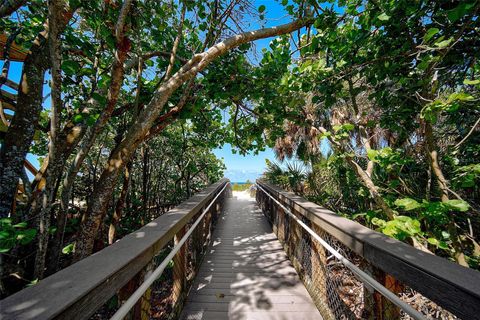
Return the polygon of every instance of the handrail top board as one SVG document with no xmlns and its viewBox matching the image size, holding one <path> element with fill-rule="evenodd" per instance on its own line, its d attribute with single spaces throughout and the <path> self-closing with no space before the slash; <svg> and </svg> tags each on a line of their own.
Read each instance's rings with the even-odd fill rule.
<svg viewBox="0 0 480 320">
<path fill-rule="evenodd" d="M 151 260 L 174 236 L 183 227 L 217 194 L 228 180 L 224 178 L 191 197 L 163 215 L 102 250 L 42 280 L 34 286 L 26 288 L 0 301 L 0 318 L 9 319 L 51 319 L 55 318 L 70 319 L 86 319 L 108 300 L 115 292 L 121 288 Z"/>
<path fill-rule="evenodd" d="M 480 272 L 467 268 L 443 258 L 419 250 L 411 246 L 362 225 L 357 222 L 342 217 L 329 210 L 307 200 L 291 192 L 285 191 L 280 188 L 262 180 L 257 180 L 257 184 L 279 198 L 286 205 L 323 229 L 353 251 L 366 259 L 375 266 L 390 274 L 434 301 L 441 301 L 445 308 L 466 318 L 477 317 L 480 313 Z"/>
</svg>

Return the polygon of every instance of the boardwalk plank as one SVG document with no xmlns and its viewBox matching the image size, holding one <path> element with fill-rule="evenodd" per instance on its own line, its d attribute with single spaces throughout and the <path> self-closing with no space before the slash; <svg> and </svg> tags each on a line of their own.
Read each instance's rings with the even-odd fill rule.
<svg viewBox="0 0 480 320">
<path fill-rule="evenodd" d="M 282 246 L 273 233 L 270 226 L 256 205 L 254 199 L 243 197 L 228 199 L 224 215 L 220 218 L 210 246 L 191 290 L 180 319 L 186 320 L 195 319 L 233 319 L 237 320 L 248 319 L 310 319 L 315 320 L 322 319 L 312 300 L 284 251 Z"/>
</svg>

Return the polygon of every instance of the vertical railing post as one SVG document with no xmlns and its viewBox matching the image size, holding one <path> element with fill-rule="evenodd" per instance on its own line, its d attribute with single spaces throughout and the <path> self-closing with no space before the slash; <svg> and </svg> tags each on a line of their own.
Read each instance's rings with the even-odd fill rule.
<svg viewBox="0 0 480 320">
<path fill-rule="evenodd" d="M 140 301 L 137 304 L 137 308 L 140 308 L 140 319 L 143 320 L 149 320 L 151 317 L 151 291 L 152 291 L 151 287 L 149 287 L 142 297 Z M 142 279 L 148 278 L 154 270 L 154 265 L 152 260 L 151 262 L 147 264 L 142 273 Z"/>
<path fill-rule="evenodd" d="M 206 248 L 207 248 L 211 238 L 211 229 L 212 215 L 216 208 L 216 202 L 215 205 L 214 203 L 206 214 L 203 220 L 204 220 L 203 227 L 203 237 L 202 242 L 203 240 L 202 252 L 202 256 Z"/>
<path fill-rule="evenodd" d="M 377 291 L 364 284 L 364 315 L 365 319 L 385 320 L 392 319 L 399 319 L 401 314 L 400 309 L 389 300 L 387 299 Z M 393 277 L 380 269 L 375 267 L 370 264 L 367 271 L 380 283 L 392 292 L 398 294 L 403 290 L 402 284 Z"/>
<path fill-rule="evenodd" d="M 327 268 L 327 253 L 324 247 L 318 241 L 311 241 L 311 282 L 310 284 L 311 288 L 307 287 L 317 307 L 325 320 L 334 320 L 336 315 L 332 312 L 332 308 L 329 304 L 330 299 L 328 293 L 329 283 Z M 320 235 L 324 232 L 320 227 L 314 224 L 310 227 L 315 231 L 315 233 Z"/>
<path fill-rule="evenodd" d="M 185 298 L 186 276 L 186 242 L 173 258 L 173 280 L 172 301 L 174 310 L 174 314 L 179 313 L 182 307 Z M 186 233 L 186 226 L 183 226 L 177 233 L 174 238 L 174 243 L 177 244 Z"/>
<path fill-rule="evenodd" d="M 148 277 L 148 274 L 153 268 L 151 261 L 146 267 L 139 272 L 124 286 L 117 292 L 117 297 L 121 306 L 135 291 L 143 281 L 144 278 Z M 150 291 L 147 291 L 142 297 L 142 299 L 138 301 L 125 318 L 125 320 L 144 319 L 150 319 L 143 314 L 150 313 Z"/>
</svg>

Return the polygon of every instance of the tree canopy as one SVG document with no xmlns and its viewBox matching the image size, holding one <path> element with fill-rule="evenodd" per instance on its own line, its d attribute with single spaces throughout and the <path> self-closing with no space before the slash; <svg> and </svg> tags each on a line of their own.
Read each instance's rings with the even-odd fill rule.
<svg viewBox="0 0 480 320">
<path fill-rule="evenodd" d="M 0 202 L 1 227 L 0 250 L 5 253 L 3 276 L 19 271 L 24 279 L 15 288 L 85 257 L 134 230 L 222 176 L 224 166 L 211 151 L 227 142 L 243 153 L 274 148 L 279 160 L 296 159 L 303 165 L 289 165 L 286 170 L 271 162 L 264 177 L 364 224 L 424 250 L 454 260 L 463 265 L 478 268 L 480 259 L 479 232 L 480 85 L 478 1 L 423 0 L 375 1 L 349 0 L 332 1 L 298 0 L 277 2 L 288 14 L 288 24 L 254 28 L 257 20 L 261 26 L 269 7 L 244 0 L 186 1 L 12 0 L 0 4 L 0 33 L 4 39 L 1 101 Z M 35 154 L 42 163 L 32 183 L 23 169 L 27 152 Z M 17 58 L 23 62 L 20 83 L 16 87 L 9 78 L 9 63 Z M 272 38 L 269 46 L 256 53 L 255 40 Z M 10 293 L 3 285 L 2 294 Z"/>
</svg>

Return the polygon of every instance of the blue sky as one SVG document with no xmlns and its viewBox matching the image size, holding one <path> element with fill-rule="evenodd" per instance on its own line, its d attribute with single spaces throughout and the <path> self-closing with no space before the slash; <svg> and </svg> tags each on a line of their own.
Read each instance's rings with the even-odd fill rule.
<svg viewBox="0 0 480 320">
<path fill-rule="evenodd" d="M 266 164 L 265 159 L 274 159 L 273 151 L 269 149 L 256 155 L 250 154 L 243 156 L 239 154 L 234 154 L 230 145 L 225 145 L 220 149 L 215 149 L 214 152 L 216 156 L 223 159 L 226 166 L 225 176 L 235 182 L 243 182 L 247 180 L 253 181 L 261 175 L 265 168 Z M 253 17 L 249 17 L 248 26 L 248 30 L 252 30 L 264 27 L 270 27 L 290 22 L 290 18 L 284 10 L 282 5 L 277 0 L 256 0 L 253 5 L 257 8 L 262 5 L 266 5 L 265 19 L 261 21 L 257 20 Z M 268 48 L 270 42 L 272 38 L 255 41 L 255 47 L 256 54 L 252 52 L 250 56 L 253 63 L 255 63 L 256 57 L 261 59 L 261 52 L 262 48 Z M 9 78 L 19 84 L 20 79 L 22 64 L 17 62 L 12 62 L 10 67 Z M 27 158 L 35 167 L 39 168 L 39 163 L 36 156 L 28 153 Z M 43 106 L 48 108 L 50 102 L 47 98 Z M 49 89 L 46 85 L 44 95 L 48 93 Z M 0 61 L 0 68 L 3 64 L 3 61 Z M 8 90 L 4 85 L 3 90 Z"/>
<path fill-rule="evenodd" d="M 216 157 L 223 158 L 226 166 L 225 176 L 234 182 L 244 182 L 247 180 L 253 181 L 259 177 L 265 169 L 266 165 L 265 159 L 275 160 L 273 151 L 269 149 L 256 155 L 250 154 L 243 156 L 239 154 L 233 154 L 231 145 L 226 144 L 223 148 L 214 150 Z M 257 8 L 262 5 L 266 5 L 265 17 L 265 21 L 256 21 L 252 20 L 250 23 L 250 30 L 257 29 L 263 26 L 268 27 L 288 23 L 291 19 L 284 10 L 282 5 L 278 1 L 272 0 L 258 0 L 254 3 Z M 255 44 L 257 55 L 260 58 L 262 48 L 269 48 L 269 44 L 274 38 L 269 38 L 256 41 Z M 251 55 L 252 60 L 256 59 L 254 54 Z"/>
</svg>

